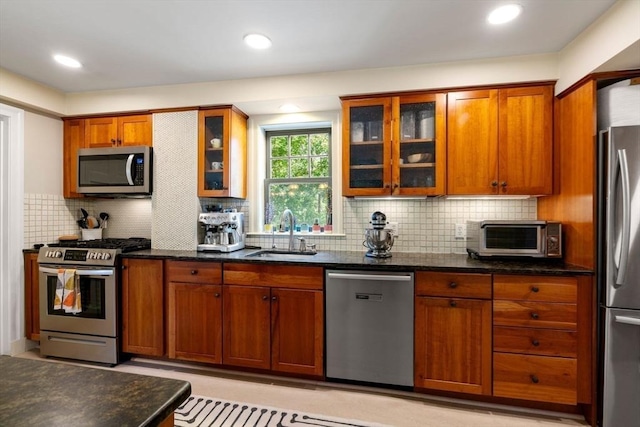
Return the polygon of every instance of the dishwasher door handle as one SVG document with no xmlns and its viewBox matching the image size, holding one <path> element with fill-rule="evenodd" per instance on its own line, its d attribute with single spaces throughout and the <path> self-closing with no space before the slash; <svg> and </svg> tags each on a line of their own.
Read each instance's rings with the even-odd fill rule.
<svg viewBox="0 0 640 427">
<path fill-rule="evenodd" d="M 412 277 L 409 275 L 387 275 L 365 274 L 334 273 L 328 273 L 328 277 L 333 279 L 360 280 L 392 281 L 412 281 Z"/>
</svg>

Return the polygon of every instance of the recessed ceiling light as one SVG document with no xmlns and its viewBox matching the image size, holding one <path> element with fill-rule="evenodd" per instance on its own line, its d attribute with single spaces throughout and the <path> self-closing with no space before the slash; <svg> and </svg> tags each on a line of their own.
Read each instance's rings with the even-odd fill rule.
<svg viewBox="0 0 640 427">
<path fill-rule="evenodd" d="M 287 113 L 293 113 L 298 112 L 301 110 L 300 109 L 297 105 L 289 103 L 285 104 L 284 104 L 279 108 L 282 112 Z"/>
<path fill-rule="evenodd" d="M 83 66 L 80 62 L 73 58 L 62 55 L 56 54 L 55 56 L 54 54 L 54 59 L 59 63 L 68 67 L 73 68 L 80 68 Z"/>
<path fill-rule="evenodd" d="M 249 46 L 255 49 L 265 49 L 270 48 L 272 44 L 271 40 L 267 37 L 261 34 L 247 34 L 244 38 L 245 43 Z"/>
<path fill-rule="evenodd" d="M 523 8 L 517 4 L 508 4 L 497 8 L 490 13 L 487 18 L 488 22 L 495 25 L 503 24 L 508 22 L 516 18 L 521 12 Z"/>
</svg>

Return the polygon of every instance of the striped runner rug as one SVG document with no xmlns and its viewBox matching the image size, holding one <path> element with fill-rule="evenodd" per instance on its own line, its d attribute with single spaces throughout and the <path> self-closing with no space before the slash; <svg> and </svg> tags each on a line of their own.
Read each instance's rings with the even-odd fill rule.
<svg viewBox="0 0 640 427">
<path fill-rule="evenodd" d="M 202 396 L 192 395 L 174 412 L 175 427 L 285 427 L 289 426 L 302 427 L 390 427 L 386 425 L 355 420 L 332 417 L 298 411 L 225 400 Z"/>
</svg>

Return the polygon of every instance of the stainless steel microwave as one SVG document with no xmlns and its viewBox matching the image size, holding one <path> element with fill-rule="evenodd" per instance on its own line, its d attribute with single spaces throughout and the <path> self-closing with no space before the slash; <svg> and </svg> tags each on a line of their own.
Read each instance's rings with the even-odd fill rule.
<svg viewBox="0 0 640 427">
<path fill-rule="evenodd" d="M 548 258 L 562 258 L 562 225 L 558 222 L 535 220 L 488 220 L 484 221 L 467 221 L 467 253 L 474 258 L 485 257 L 525 257 Z"/>
<path fill-rule="evenodd" d="M 144 196 L 152 194 L 152 177 L 153 151 L 151 147 L 145 146 L 128 146 L 124 147 L 102 148 L 87 148 L 78 150 L 77 173 L 77 191 L 82 194 L 95 195 L 124 196 L 129 195 Z"/>
</svg>

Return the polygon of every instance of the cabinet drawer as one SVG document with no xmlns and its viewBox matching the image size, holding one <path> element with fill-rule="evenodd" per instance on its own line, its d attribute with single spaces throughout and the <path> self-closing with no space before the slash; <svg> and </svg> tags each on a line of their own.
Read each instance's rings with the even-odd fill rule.
<svg viewBox="0 0 640 427">
<path fill-rule="evenodd" d="M 520 300 L 529 301 L 555 302 L 566 303 L 576 303 L 577 299 L 577 279 L 573 277 L 520 276 L 494 275 L 493 284 L 494 299 Z"/>
<path fill-rule="evenodd" d="M 493 364 L 493 396 L 575 405 L 577 401 L 577 364 L 576 359 L 498 353 L 494 353 Z"/>
<path fill-rule="evenodd" d="M 577 304 L 546 303 L 517 301 L 507 301 L 493 300 L 493 324 L 503 326 L 520 326 L 540 328 L 565 329 L 575 331 L 577 323 Z"/>
<path fill-rule="evenodd" d="M 324 275 L 322 267 L 311 267 L 288 265 L 286 266 L 280 265 L 224 263 L 224 284 L 231 285 L 266 286 L 283 288 L 323 290 L 323 285 Z"/>
<path fill-rule="evenodd" d="M 577 332 L 532 328 L 493 327 L 493 349 L 495 352 L 514 353 L 522 353 L 535 355 L 565 357 L 573 358 L 577 357 Z"/>
<path fill-rule="evenodd" d="M 417 271 L 415 277 L 415 291 L 417 296 L 431 296 L 454 297 L 470 298 L 491 299 L 491 275 L 483 274 L 471 274 L 449 273 L 431 272 Z"/>
<path fill-rule="evenodd" d="M 222 268 L 220 263 L 185 261 L 166 261 L 166 275 L 167 281 L 172 282 L 202 283 L 217 284 L 222 284 Z"/>
</svg>

